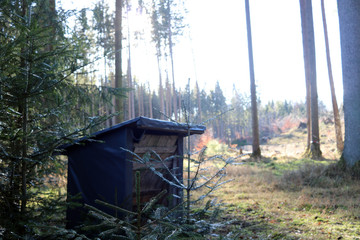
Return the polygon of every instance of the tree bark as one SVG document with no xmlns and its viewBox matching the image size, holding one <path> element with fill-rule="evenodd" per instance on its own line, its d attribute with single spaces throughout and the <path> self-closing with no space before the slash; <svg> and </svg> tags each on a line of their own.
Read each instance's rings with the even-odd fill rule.
<svg viewBox="0 0 360 240">
<path fill-rule="evenodd" d="M 181 89 L 179 89 L 178 102 L 179 116 L 179 122 L 181 122 L 182 107 L 182 100 Z"/>
<path fill-rule="evenodd" d="M 359 29 L 360 21 L 360 1 L 356 0 L 338 0 L 338 8 L 340 32 L 343 82 L 344 95 L 344 103 L 345 137 L 343 156 L 347 167 L 352 167 L 360 161 L 360 109 L 359 105 L 360 101 L 360 27 Z"/>
<path fill-rule="evenodd" d="M 171 24 L 171 20 L 169 23 L 169 49 L 170 53 L 171 67 L 172 76 L 173 88 L 172 86 L 173 92 L 173 106 L 175 118 L 176 122 L 177 120 L 177 102 L 176 95 L 175 80 L 174 65 L 173 48 L 172 37 Z M 168 1 L 168 8 L 170 8 L 170 1 Z"/>
<path fill-rule="evenodd" d="M 112 101 L 111 99 L 112 104 L 111 109 L 112 114 L 116 112 L 115 105 L 116 107 L 116 99 L 113 95 L 112 97 Z M 114 74 L 111 74 L 111 87 L 114 88 L 115 88 L 115 78 Z M 111 125 L 114 126 L 116 123 L 116 117 L 112 117 L 111 121 Z M 92 106 L 91 108 L 91 116 L 95 115 L 93 113 Z"/>
<path fill-rule="evenodd" d="M 171 87 L 168 77 L 166 80 L 166 115 L 169 117 L 171 117 L 172 113 L 172 107 L 171 109 L 172 103 L 171 105 L 172 100 L 171 93 Z"/>
<path fill-rule="evenodd" d="M 134 95 L 134 91 L 135 91 L 133 82 L 132 78 L 131 65 L 130 53 L 129 55 L 127 71 L 127 78 L 128 88 L 130 89 L 128 93 L 128 115 L 129 119 L 131 119 L 135 118 L 135 106 Z"/>
<path fill-rule="evenodd" d="M 196 87 L 197 91 L 196 94 L 198 109 L 199 122 L 201 123 L 202 121 L 202 113 L 201 104 L 200 91 L 197 80 L 196 83 Z"/>
<path fill-rule="evenodd" d="M 313 159 L 317 159 L 321 158 L 319 131 L 318 104 L 317 88 L 316 77 L 316 65 L 315 50 L 314 33 L 313 24 L 312 7 L 311 0 L 300 0 L 301 21 L 302 27 L 303 42 L 304 54 L 304 62 L 307 87 L 307 94 L 308 92 L 308 86 L 310 82 L 310 87 L 311 125 L 311 137 L 310 148 L 307 154 Z M 307 97 L 307 105 L 308 103 L 308 95 Z"/>
<path fill-rule="evenodd" d="M 168 35 L 169 49 L 171 65 L 171 69 L 173 86 L 172 85 L 173 93 L 173 97 L 172 99 L 175 118 L 176 121 L 177 119 L 177 108 L 176 93 L 175 82 L 174 63 L 173 48 L 172 33 L 171 26 L 172 28 L 171 16 L 171 12 L 170 7 L 171 9 L 170 1 L 167 1 L 167 6 L 169 13 Z"/>
<path fill-rule="evenodd" d="M 159 57 L 160 52 L 158 52 L 157 60 L 158 64 L 159 80 L 159 89 L 160 105 L 160 119 L 164 119 L 164 112 L 165 114 L 164 107 L 164 96 L 162 82 L 161 70 L 160 63 L 160 55 Z"/>
<path fill-rule="evenodd" d="M 153 112 L 152 107 L 153 109 L 152 104 L 152 92 L 150 88 L 149 84 L 148 82 L 149 96 L 149 110 L 150 118 L 153 118 Z"/>
<path fill-rule="evenodd" d="M 138 112 L 137 116 L 142 116 L 141 109 L 141 89 L 140 84 L 137 84 L 137 92 L 138 98 L 137 96 L 138 102 Z"/>
<path fill-rule="evenodd" d="M 175 121 L 179 120 L 178 119 L 178 111 L 177 96 L 176 91 L 174 78 L 173 80 L 173 87 L 172 85 L 173 93 L 172 91 L 173 97 L 173 109 L 175 117 Z"/>
<path fill-rule="evenodd" d="M 141 91 L 140 100 L 141 98 L 141 112 L 142 116 L 145 116 L 144 101 L 144 95 L 145 91 L 144 90 L 144 86 L 142 85 L 140 85 Z"/>
<path fill-rule="evenodd" d="M 250 80 L 251 99 L 252 117 L 252 134 L 253 138 L 252 147 L 253 152 L 252 153 L 252 157 L 256 158 L 260 158 L 261 156 L 260 144 L 259 137 L 259 128 L 258 117 L 257 104 L 256 89 L 254 71 L 253 56 L 252 47 L 251 24 L 250 19 L 249 0 L 245 0 L 246 18 L 247 29 L 248 49 L 249 60 Z"/>
<path fill-rule="evenodd" d="M 342 153 L 344 146 L 342 135 L 341 124 L 337 101 L 333 79 L 332 68 L 331 61 L 329 44 L 327 28 L 326 17 L 325 13 L 324 0 L 321 0 L 321 3 L 322 15 L 324 32 L 325 42 L 327 60 L 328 70 L 329 79 L 331 94 L 333 110 L 334 120 L 335 124 L 336 142 L 338 152 Z"/>
<path fill-rule="evenodd" d="M 300 0 L 301 25 L 302 34 L 303 38 L 303 44 L 304 64 L 305 72 L 306 94 L 306 113 L 307 125 L 306 123 L 307 129 L 307 137 L 305 154 L 307 155 L 310 152 L 311 134 L 311 85 L 310 80 L 311 76 L 311 72 L 309 57 L 309 44 L 307 40 L 308 38 L 307 25 L 306 4 L 304 0 Z"/>
<path fill-rule="evenodd" d="M 312 130 L 311 125 L 311 85 L 310 81 L 311 75 L 311 69 L 309 60 L 309 49 L 307 26 L 306 3 L 304 0 L 300 0 L 301 22 L 302 29 L 303 43 L 304 66 L 305 70 L 306 90 L 306 102 L 307 124 L 307 146 L 304 154 L 308 154 L 310 150 L 311 138 L 311 134 Z"/>
<path fill-rule="evenodd" d="M 120 89 L 121 87 L 122 89 L 122 55 L 121 57 L 122 49 L 122 12 L 123 0 L 116 0 L 115 24 L 115 87 Z M 119 114 L 116 118 L 117 123 L 119 123 L 123 121 L 124 117 L 123 108 L 124 108 L 122 99 L 118 96 L 117 96 L 115 101 L 116 103 L 116 111 L 120 113 Z"/>
<path fill-rule="evenodd" d="M 132 76 L 131 53 L 131 40 L 130 27 L 129 8 L 129 4 L 128 0 L 126 2 L 127 9 L 126 12 L 128 25 L 127 29 L 128 41 L 128 64 L 127 73 L 128 87 L 131 89 L 128 94 L 129 108 L 129 119 L 131 119 L 135 118 L 136 114 L 135 113 L 135 89 Z M 140 113 L 140 108 L 139 110 L 139 115 Z"/>
</svg>

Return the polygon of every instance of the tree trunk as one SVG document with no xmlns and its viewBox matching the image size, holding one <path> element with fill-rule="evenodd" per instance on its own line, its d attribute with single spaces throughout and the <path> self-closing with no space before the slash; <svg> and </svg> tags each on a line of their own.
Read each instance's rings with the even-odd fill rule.
<svg viewBox="0 0 360 240">
<path fill-rule="evenodd" d="M 306 90 L 306 102 L 307 124 L 307 146 L 305 151 L 305 155 L 309 154 L 310 149 L 311 139 L 311 130 L 312 132 L 311 123 L 311 84 L 310 80 L 311 72 L 310 74 L 311 69 L 309 64 L 309 48 L 308 46 L 309 44 L 307 40 L 308 36 L 307 28 L 306 7 L 305 2 L 304 0 L 300 0 L 301 22 L 302 28 L 303 44 L 304 66 L 305 70 Z"/>
<path fill-rule="evenodd" d="M 253 56 L 252 47 L 251 24 L 250 19 L 249 0 L 245 0 L 246 16 L 247 31 L 248 45 L 249 62 L 250 78 L 251 101 L 252 115 L 252 133 L 253 139 L 252 148 L 253 152 L 252 153 L 252 157 L 256 158 L 260 158 L 261 156 L 260 144 L 259 137 L 259 128 L 258 117 L 257 104 L 256 89 L 254 71 Z"/>
<path fill-rule="evenodd" d="M 196 97 L 197 99 L 198 111 L 199 121 L 201 124 L 202 120 L 202 113 L 201 104 L 200 91 L 197 80 L 196 83 L 196 89 L 198 90 L 197 93 Z"/>
<path fill-rule="evenodd" d="M 317 88 L 316 77 L 316 65 L 315 50 L 314 33 L 313 24 L 312 7 L 311 0 L 300 0 L 301 19 L 303 39 L 304 57 L 305 74 L 307 79 L 307 89 L 310 82 L 310 94 L 311 98 L 310 102 L 311 110 L 311 137 L 310 148 L 308 152 L 309 156 L 313 159 L 317 159 L 321 158 L 319 131 L 318 104 Z M 308 103 L 308 95 L 307 97 L 307 105 Z"/>
<path fill-rule="evenodd" d="M 138 114 L 135 116 L 140 116 L 142 115 L 141 110 L 141 96 L 140 98 L 141 93 L 141 89 L 139 84 L 137 84 L 137 93 L 138 97 L 137 95 L 138 102 L 137 100 L 138 104 Z"/>
<path fill-rule="evenodd" d="M 127 98 L 128 105 L 127 110 L 128 114 L 127 117 L 125 115 L 125 119 L 127 118 L 127 120 L 132 119 L 132 104 L 131 95 L 133 91 L 134 90 L 130 90 L 127 95 L 128 95 L 128 100 Z M 126 74 L 127 82 L 127 87 L 130 89 L 132 89 L 132 84 L 130 74 L 129 62 L 130 62 L 128 58 L 127 76 Z"/>
<path fill-rule="evenodd" d="M 179 120 L 178 119 L 178 110 L 177 97 L 175 85 L 175 81 L 173 79 L 173 87 L 172 85 L 173 93 L 173 109 L 175 117 L 175 121 Z"/>
<path fill-rule="evenodd" d="M 130 89 L 128 93 L 128 115 L 129 119 L 131 119 L 135 118 L 135 111 L 134 90 L 135 92 L 132 77 L 131 66 L 131 62 L 130 55 L 129 53 L 128 65 L 127 72 L 127 78 L 128 88 Z"/>
<path fill-rule="evenodd" d="M 142 85 L 140 85 L 141 91 L 140 99 L 141 101 L 141 116 L 145 116 L 144 103 L 144 86 Z"/>
<path fill-rule="evenodd" d="M 129 9 L 128 5 L 129 6 L 128 0 L 126 1 L 127 5 L 127 10 L 126 10 L 128 26 L 127 28 L 128 36 L 128 66 L 127 73 L 128 85 L 131 90 L 130 89 L 128 96 L 129 100 L 129 119 L 131 119 L 135 118 L 136 114 L 135 113 L 135 89 L 132 77 L 131 52 L 131 41 L 130 26 Z M 140 113 L 140 108 L 139 110 L 139 115 Z"/>
<path fill-rule="evenodd" d="M 149 84 L 148 82 L 149 96 L 149 110 L 150 118 L 153 118 L 153 112 L 152 107 L 153 109 L 152 104 L 152 92 L 150 88 Z"/>
<path fill-rule="evenodd" d="M 159 89 L 160 105 L 160 119 L 164 119 L 164 96 L 162 84 L 161 68 L 160 65 L 160 58 L 159 54 L 161 53 L 158 53 L 157 59 L 158 65 L 159 81 Z"/>
<path fill-rule="evenodd" d="M 169 48 L 171 64 L 172 79 L 173 85 L 173 106 L 175 118 L 176 122 L 177 120 L 177 104 L 175 82 L 174 65 L 173 48 L 172 38 L 171 23 L 171 17 L 169 20 L 168 32 Z M 170 12 L 170 1 L 168 1 L 168 8 Z"/>
<path fill-rule="evenodd" d="M 112 97 L 112 101 L 111 99 L 112 103 L 111 112 L 114 113 L 116 112 L 115 108 L 116 104 L 116 99 L 113 95 Z M 114 88 L 115 88 L 115 78 L 114 74 L 111 74 L 111 87 Z M 116 123 L 116 117 L 112 117 L 112 124 L 110 125 L 114 126 Z M 93 116 L 94 114 L 92 113 L 89 115 Z"/>
<path fill-rule="evenodd" d="M 182 100 L 181 89 L 179 89 L 178 102 L 179 116 L 179 122 L 181 122 L 182 105 Z"/>
<path fill-rule="evenodd" d="M 169 117 L 171 117 L 172 113 L 171 105 L 172 100 L 171 95 L 171 86 L 168 78 L 167 77 L 166 84 L 166 115 Z"/>
<path fill-rule="evenodd" d="M 108 82 L 107 71 L 106 51 L 106 49 L 107 48 L 103 47 L 103 51 L 104 67 L 104 87 L 105 85 L 104 91 L 106 96 L 107 96 L 109 92 L 107 87 L 109 86 Z M 109 104 L 105 99 L 104 102 L 104 112 L 106 115 L 110 114 L 110 109 Z M 108 129 L 111 125 L 111 119 L 107 119 L 106 122 L 106 126 Z M 105 38 L 105 32 L 102 33 L 104 40 Z"/>
<path fill-rule="evenodd" d="M 328 37 L 326 18 L 325 12 L 324 1 L 325 0 L 321 0 L 322 17 L 323 21 L 324 32 L 326 51 L 328 70 L 329 80 L 331 93 L 333 110 L 335 126 L 336 139 L 337 149 L 340 153 L 342 153 L 344 146 L 342 135 L 341 124 L 339 112 L 337 102 L 335 91 L 334 83 L 333 81 L 332 68 L 330 56 L 329 42 Z"/>
<path fill-rule="evenodd" d="M 360 101 L 360 27 L 359 29 L 360 21 L 360 1 L 356 0 L 338 0 L 338 8 L 340 32 L 343 77 L 344 101 L 345 138 L 343 156 L 347 167 L 353 167 L 356 163 L 360 161 L 360 109 L 359 105 Z"/>
<path fill-rule="evenodd" d="M 122 12 L 123 0 L 116 0 L 115 24 L 115 87 L 118 88 L 122 88 L 122 55 L 121 57 L 122 49 Z M 118 96 L 116 98 L 116 105 L 115 109 L 119 114 L 116 118 L 117 123 L 119 123 L 123 121 L 124 117 L 123 108 L 124 108 L 122 99 Z"/>
</svg>

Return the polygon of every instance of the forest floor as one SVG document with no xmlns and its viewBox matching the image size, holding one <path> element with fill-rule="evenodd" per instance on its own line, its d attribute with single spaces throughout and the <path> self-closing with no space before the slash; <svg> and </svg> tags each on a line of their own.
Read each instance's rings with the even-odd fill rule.
<svg viewBox="0 0 360 240">
<path fill-rule="evenodd" d="M 240 165 L 233 165 L 227 168 L 227 178 L 233 180 L 215 191 L 212 198 L 216 198 L 222 211 L 221 217 L 223 221 L 231 221 L 228 225 L 214 232 L 214 236 L 226 236 L 229 232 L 238 233 L 237 239 L 360 239 L 360 180 L 338 170 L 337 163 L 340 157 L 336 150 L 333 132 L 333 124 L 326 125 L 322 123 L 320 128 L 321 136 L 321 148 L 324 158 L 320 160 L 310 160 L 302 156 L 306 143 L 306 129 L 293 129 L 276 137 L 261 147 L 263 159 L 255 161 L 249 158 L 244 158 L 239 161 L 245 163 Z"/>
</svg>

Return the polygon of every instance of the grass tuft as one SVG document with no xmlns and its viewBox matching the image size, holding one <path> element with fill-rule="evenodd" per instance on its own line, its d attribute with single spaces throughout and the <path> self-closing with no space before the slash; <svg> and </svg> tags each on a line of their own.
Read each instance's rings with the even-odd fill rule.
<svg viewBox="0 0 360 240">
<path fill-rule="evenodd" d="M 266 145 L 262 147 L 263 158 L 259 160 L 249 159 L 242 159 L 243 165 L 232 165 L 227 168 L 227 177 L 234 180 L 213 193 L 215 197 L 226 206 L 224 218 L 234 220 L 236 224 L 230 225 L 227 230 L 222 228 L 222 232 L 237 232 L 240 239 L 356 239 L 360 239 L 360 175 L 360 168 L 346 169 L 340 160 L 340 156 L 334 150 L 336 142 L 331 141 L 331 136 L 326 135 L 321 146 L 324 158 L 320 160 L 305 159 L 301 156 L 305 147 L 302 141 L 306 140 L 306 133 L 297 129 L 282 134 L 277 138 L 273 139 Z M 324 126 L 326 132 L 330 132 L 330 126 Z"/>
</svg>

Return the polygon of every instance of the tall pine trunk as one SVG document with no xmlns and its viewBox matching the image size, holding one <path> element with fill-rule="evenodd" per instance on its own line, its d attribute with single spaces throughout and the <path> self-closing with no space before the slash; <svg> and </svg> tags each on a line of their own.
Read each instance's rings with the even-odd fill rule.
<svg viewBox="0 0 360 240">
<path fill-rule="evenodd" d="M 171 92 L 171 85 L 168 78 L 166 80 L 166 115 L 169 117 L 171 117 L 172 113 L 172 107 L 171 109 L 172 104 L 170 103 L 172 103 Z"/>
<path fill-rule="evenodd" d="M 116 104 L 116 99 L 113 95 L 111 101 L 112 104 L 111 109 L 112 114 L 116 112 L 116 108 L 115 110 Z M 115 88 L 115 78 L 114 74 L 111 74 L 111 87 L 114 88 Z M 111 121 L 111 125 L 114 126 L 116 123 L 116 117 L 112 117 Z M 91 113 L 91 117 L 92 115 L 93 117 L 93 113 Z M 92 106 L 91 108 L 91 112 L 92 112 Z"/>
<path fill-rule="evenodd" d="M 173 48 L 172 34 L 171 27 L 171 16 L 169 19 L 168 30 L 168 34 L 169 48 L 171 65 L 171 69 L 173 86 L 173 98 L 172 98 L 175 120 L 177 120 L 177 107 L 175 81 L 174 65 Z M 170 12 L 170 1 L 168 1 L 167 4 L 167 6 Z"/>
<path fill-rule="evenodd" d="M 149 84 L 148 82 L 149 96 L 149 112 L 150 118 L 153 118 L 153 114 L 152 99 L 152 92 L 150 88 Z"/>
<path fill-rule="evenodd" d="M 127 82 L 127 87 L 131 90 L 128 93 L 128 100 L 127 98 L 128 104 L 128 114 L 127 119 L 132 119 L 132 100 L 131 95 L 133 91 L 132 88 L 131 74 L 130 65 L 130 59 L 128 59 L 127 72 L 126 76 Z"/>
<path fill-rule="evenodd" d="M 162 83 L 162 79 L 160 63 L 160 52 L 158 52 L 157 59 L 158 65 L 159 81 L 159 89 L 160 105 L 160 119 L 164 119 L 164 115 L 163 114 L 165 113 L 164 108 L 164 95 Z M 159 49 L 158 51 L 160 51 Z"/>
<path fill-rule="evenodd" d="M 128 93 L 128 115 L 129 119 L 131 119 L 135 118 L 135 103 L 134 97 L 134 86 L 132 78 L 131 65 L 130 53 L 129 55 L 127 71 L 127 81 L 128 87 L 130 90 Z"/>
<path fill-rule="evenodd" d="M 199 121 L 201 124 L 202 120 L 202 111 L 201 104 L 200 91 L 197 80 L 196 82 L 196 86 L 197 92 L 196 96 L 197 100 L 198 110 Z"/>
<path fill-rule="evenodd" d="M 308 93 L 310 84 L 310 101 L 311 131 L 311 135 L 310 148 L 307 149 L 307 154 L 313 159 L 317 159 L 321 158 L 319 131 L 318 104 L 317 88 L 316 77 L 316 63 L 315 52 L 314 31 L 313 26 L 312 5 L 311 0 L 300 0 L 301 21 L 302 29 L 303 42 L 304 54 L 304 61 L 306 81 L 307 93 L 307 106 L 309 103 L 309 98 Z M 309 120 L 309 114 L 308 117 Z"/>
<path fill-rule="evenodd" d="M 342 153 L 344 146 L 342 135 L 341 123 L 340 118 L 337 102 L 335 91 L 334 83 L 333 81 L 332 68 L 330 54 L 328 35 L 327 28 L 326 17 L 325 13 L 324 0 L 321 0 L 322 17 L 323 21 L 324 33 L 325 41 L 326 53 L 328 69 L 329 80 L 331 93 L 332 102 L 334 118 L 335 126 L 336 140 L 337 150 L 341 153 Z"/>
<path fill-rule="evenodd" d="M 179 120 L 178 119 L 178 111 L 177 96 L 175 85 L 175 81 L 173 79 L 173 83 L 172 87 L 173 91 L 172 90 L 173 98 L 173 109 L 175 117 L 175 121 Z"/>
<path fill-rule="evenodd" d="M 182 100 L 181 89 L 179 89 L 178 100 L 179 117 L 179 122 L 181 122 L 182 107 Z"/>
<path fill-rule="evenodd" d="M 249 59 L 250 81 L 251 98 L 252 118 L 252 133 L 253 139 L 252 148 L 253 152 L 252 153 L 252 157 L 256 158 L 260 158 L 261 156 L 260 144 L 259 135 L 259 128 L 258 117 L 257 104 L 256 89 L 254 71 L 253 56 L 252 47 L 251 24 L 250 19 L 249 0 L 245 0 L 246 20 L 247 29 L 248 49 Z"/>
<path fill-rule="evenodd" d="M 311 130 L 312 132 L 311 123 L 311 94 L 310 73 L 310 67 L 309 62 L 308 60 L 304 60 L 305 77 L 306 83 L 306 102 L 307 124 L 307 146 L 305 152 L 306 155 L 310 150 L 311 138 Z M 308 34 L 306 29 L 307 23 L 306 15 L 305 2 L 302 0 L 300 0 L 301 23 L 302 27 L 303 45 L 303 51 L 304 59 L 309 59 L 309 49 L 308 45 L 307 36 Z"/>
<path fill-rule="evenodd" d="M 141 116 L 145 116 L 144 103 L 144 88 L 142 84 L 140 86 L 141 92 L 140 90 L 140 94 L 141 110 Z"/>
<path fill-rule="evenodd" d="M 132 74 L 131 47 L 130 21 L 129 14 L 129 4 L 128 0 L 126 1 L 127 5 L 127 9 L 126 12 L 128 25 L 127 29 L 128 35 L 127 39 L 128 41 L 128 61 L 127 76 L 127 80 L 129 89 L 131 89 L 128 94 L 128 101 L 129 107 L 128 105 L 129 111 L 129 119 L 131 119 L 135 118 L 136 114 L 135 113 L 135 89 L 133 81 Z"/>
<path fill-rule="evenodd" d="M 115 17 L 115 87 L 118 88 L 122 88 L 122 55 L 121 57 L 122 49 L 122 12 L 123 0 L 116 0 Z M 116 103 L 115 107 L 116 111 L 120 114 L 116 117 L 117 124 L 123 121 L 124 118 L 123 107 L 124 109 L 123 102 L 119 96 L 117 96 L 115 101 Z"/>
<path fill-rule="evenodd" d="M 345 138 L 343 156 L 347 167 L 352 167 L 356 164 L 359 164 L 360 158 L 360 110 L 359 106 L 360 100 L 360 30 L 359 26 L 360 24 L 360 1 L 356 0 L 337 0 L 338 8 L 340 32 L 341 48 L 342 68 L 344 95 L 343 93 L 344 101 Z"/>
</svg>

